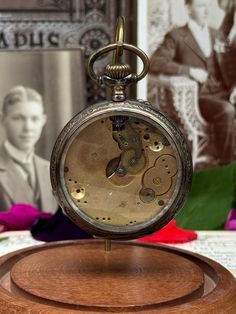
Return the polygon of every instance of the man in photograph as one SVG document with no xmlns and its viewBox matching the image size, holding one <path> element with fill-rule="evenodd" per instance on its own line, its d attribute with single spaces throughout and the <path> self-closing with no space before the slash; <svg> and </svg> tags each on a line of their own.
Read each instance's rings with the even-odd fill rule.
<svg viewBox="0 0 236 314">
<path fill-rule="evenodd" d="M 235 117 L 236 89 L 234 86 L 227 86 L 222 75 L 222 69 L 217 56 L 217 32 L 207 26 L 207 22 L 210 8 L 210 0 L 185 0 L 188 16 L 188 21 L 186 25 L 182 27 L 176 28 L 167 34 L 162 45 L 155 51 L 151 59 L 150 72 L 155 75 L 161 74 L 186 76 L 196 81 L 199 86 L 199 105 L 201 114 L 208 124 L 210 130 L 212 130 L 214 135 L 214 143 L 215 155 L 214 157 L 219 165 L 223 165 L 228 163 L 234 159 L 234 140 L 235 138 L 233 125 Z"/>
<path fill-rule="evenodd" d="M 221 32 L 224 37 L 223 39 L 226 39 L 229 46 L 236 48 L 236 0 L 218 0 L 218 4 L 220 8 L 224 11 L 225 11 L 225 15 L 224 19 L 220 28 Z"/>
<path fill-rule="evenodd" d="M 44 112 L 42 97 L 36 90 L 27 87 L 19 86 L 15 86 L 8 92 L 3 101 L 2 112 L 2 124 L 5 130 L 6 135 L 6 139 L 0 148 L 0 211 L 8 211 L 13 204 L 29 204 L 41 211 L 53 213 L 56 211 L 58 205 L 53 196 L 50 182 L 49 171 L 49 162 L 36 155 L 34 151 L 35 146 L 41 135 L 42 130 L 46 122 L 46 116 Z"/>
</svg>

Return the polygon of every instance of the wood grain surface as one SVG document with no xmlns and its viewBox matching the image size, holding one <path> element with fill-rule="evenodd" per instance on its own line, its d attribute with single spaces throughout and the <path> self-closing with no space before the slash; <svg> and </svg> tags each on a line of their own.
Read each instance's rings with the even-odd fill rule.
<svg viewBox="0 0 236 314">
<path fill-rule="evenodd" d="M 94 313 L 212 313 L 236 314 L 236 282 L 232 275 L 220 265 L 208 259 L 195 254 L 167 247 L 142 244 L 135 242 L 112 242 L 112 248 L 111 252 L 104 252 L 104 241 L 92 240 L 70 241 L 47 244 L 18 251 L 0 258 L 0 313 Z"/>
</svg>

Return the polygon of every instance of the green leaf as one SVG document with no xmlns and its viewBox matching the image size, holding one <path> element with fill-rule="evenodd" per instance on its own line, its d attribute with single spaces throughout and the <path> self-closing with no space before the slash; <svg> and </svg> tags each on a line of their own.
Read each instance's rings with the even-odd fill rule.
<svg viewBox="0 0 236 314">
<path fill-rule="evenodd" d="M 193 177 L 192 187 L 187 200 L 183 208 L 176 218 L 177 225 L 185 229 L 204 230 L 216 230 L 223 229 L 228 213 L 232 207 L 236 205 L 236 162 L 234 162 L 229 165 L 217 168 L 212 168 L 203 170 L 195 171 Z"/>
</svg>

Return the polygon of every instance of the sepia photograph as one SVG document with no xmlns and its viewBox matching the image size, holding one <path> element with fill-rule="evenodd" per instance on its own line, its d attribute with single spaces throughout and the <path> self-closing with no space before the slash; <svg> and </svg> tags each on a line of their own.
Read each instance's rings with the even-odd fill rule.
<svg viewBox="0 0 236 314">
<path fill-rule="evenodd" d="M 148 53 L 150 60 L 150 68 L 148 78 L 137 90 L 139 98 L 148 99 L 151 104 L 169 117 L 182 132 L 186 139 L 192 155 L 193 167 L 193 178 L 191 190 L 183 209 L 176 218 L 177 225 L 184 229 L 207 230 L 228 230 L 228 224 L 235 220 L 236 198 L 235 178 L 236 172 L 235 126 L 236 84 L 236 0 L 231 0 L 138 0 L 138 43 L 141 48 Z"/>
<path fill-rule="evenodd" d="M 14 51 L 0 51 L 0 65 L 2 77 L 0 88 L 1 115 L 0 144 L 0 211 L 7 211 L 13 204 L 29 204 L 41 211 L 54 213 L 58 207 L 57 203 L 53 197 L 49 174 L 49 161 L 55 141 L 61 130 L 69 120 L 86 106 L 85 70 L 84 65 L 84 52 L 82 48 L 68 50 Z"/>
<path fill-rule="evenodd" d="M 194 167 L 196 169 L 227 165 L 235 159 L 235 115 L 236 91 L 236 0 L 179 0 L 157 1 L 149 0 L 147 4 L 147 30 L 146 39 L 150 63 L 150 68 L 148 80 L 147 97 L 152 104 L 170 116 L 185 135 L 191 148 Z"/>
</svg>

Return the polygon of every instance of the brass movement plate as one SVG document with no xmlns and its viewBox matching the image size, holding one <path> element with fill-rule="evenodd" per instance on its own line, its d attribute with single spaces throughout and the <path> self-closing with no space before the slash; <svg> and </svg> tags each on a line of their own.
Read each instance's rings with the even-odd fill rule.
<svg viewBox="0 0 236 314">
<path fill-rule="evenodd" d="M 107 238 L 133 238 L 159 228 L 170 220 L 179 208 L 183 201 L 188 190 L 192 172 L 191 159 L 183 137 L 166 117 L 146 103 L 139 101 L 126 101 L 121 103 L 103 103 L 91 107 L 71 120 L 61 133 L 56 143 L 52 156 L 51 169 L 52 185 L 62 207 L 71 219 L 93 234 Z"/>
</svg>

